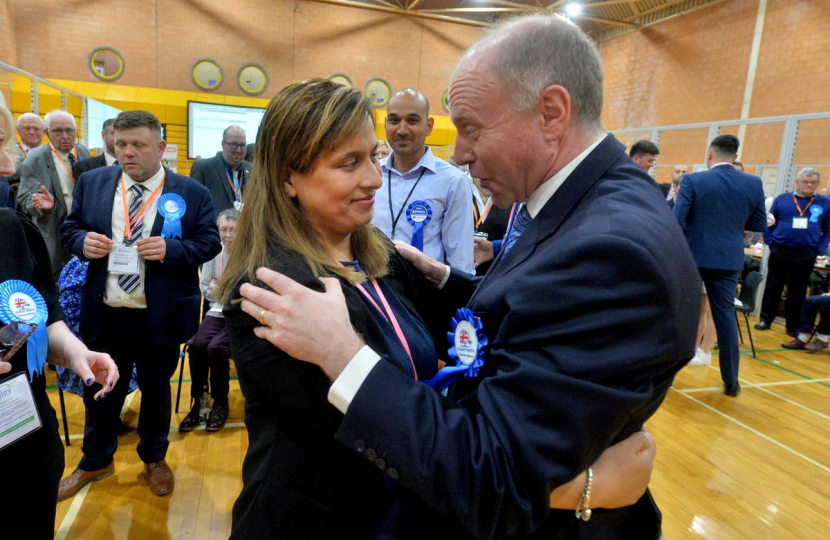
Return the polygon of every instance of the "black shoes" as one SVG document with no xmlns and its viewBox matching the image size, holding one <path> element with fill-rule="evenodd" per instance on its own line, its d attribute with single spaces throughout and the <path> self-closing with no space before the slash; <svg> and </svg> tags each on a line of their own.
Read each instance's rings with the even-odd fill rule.
<svg viewBox="0 0 830 540">
<path fill-rule="evenodd" d="M 179 429 L 180 432 L 188 432 L 194 429 L 199 426 L 200 420 L 199 412 L 200 408 L 198 399 L 195 404 L 188 414 L 180 424 Z"/>
<path fill-rule="evenodd" d="M 760 330 L 766 330 L 770 329 L 771 325 L 770 323 L 765 321 L 761 320 L 754 327 L 755 329 Z"/>
<path fill-rule="evenodd" d="M 724 394 L 730 397 L 737 397 L 740 392 L 741 388 L 739 382 L 734 384 L 725 384 L 724 390 Z"/>
<path fill-rule="evenodd" d="M 229 413 L 227 404 L 221 404 L 214 402 L 214 403 L 207 421 L 206 431 L 211 432 L 216 432 L 221 430 L 225 426 Z"/>
</svg>

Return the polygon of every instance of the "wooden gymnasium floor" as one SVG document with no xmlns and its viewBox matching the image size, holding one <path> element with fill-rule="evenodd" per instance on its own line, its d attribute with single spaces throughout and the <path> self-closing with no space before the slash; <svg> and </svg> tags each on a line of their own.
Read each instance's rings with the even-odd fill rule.
<svg viewBox="0 0 830 540">
<path fill-rule="evenodd" d="M 830 539 L 830 351 L 817 355 L 781 349 L 780 344 L 789 339 L 777 323 L 769 332 L 754 331 L 758 358 L 752 358 L 748 342 L 742 347 L 741 379 L 742 393 L 736 400 L 722 395 L 716 355 L 712 367 L 687 367 L 681 371 L 661 408 L 649 424 L 659 446 L 651 489 L 664 514 L 664 532 L 667 540 L 694 539 L 728 540 L 797 539 Z M 247 446 L 239 387 L 235 379 L 231 383 L 231 415 L 225 430 L 210 435 L 202 429 L 183 435 L 174 430 L 187 412 L 189 387 L 186 370 L 182 408 L 174 417 L 168 461 L 177 476 L 174 494 L 161 498 L 151 495 L 141 476 L 143 467 L 134 450 L 138 439 L 134 431 L 121 437 L 114 476 L 86 487 L 75 497 L 57 505 L 57 539 L 111 540 L 224 539 L 228 538 L 232 505 L 241 487 L 241 466 Z M 83 425 L 83 407 L 79 397 L 66 395 L 72 446 L 66 449 L 66 472 L 71 472 L 79 462 Z M 138 391 L 126 407 L 126 422 L 135 426 L 140 398 Z M 57 411 L 57 390 L 49 391 Z"/>
</svg>

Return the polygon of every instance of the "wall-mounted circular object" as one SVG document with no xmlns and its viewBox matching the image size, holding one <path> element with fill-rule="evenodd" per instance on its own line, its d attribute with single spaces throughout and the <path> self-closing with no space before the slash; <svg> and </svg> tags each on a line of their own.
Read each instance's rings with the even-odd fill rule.
<svg viewBox="0 0 830 540">
<path fill-rule="evenodd" d="M 353 83 L 351 79 L 347 74 L 341 73 L 333 73 L 328 77 L 330 81 L 350 88 L 353 87 Z"/>
<path fill-rule="evenodd" d="M 257 95 L 263 92 L 268 87 L 268 79 L 267 74 L 263 68 L 258 64 L 254 63 L 247 63 L 240 67 L 237 76 L 238 83 L 243 92 L 250 95 Z"/>
<path fill-rule="evenodd" d="M 124 72 L 125 64 L 122 54 L 112 47 L 101 46 L 92 50 L 89 56 L 89 65 L 92 72 L 96 77 L 104 81 L 113 81 L 119 78 Z"/>
<path fill-rule="evenodd" d="M 364 89 L 364 92 L 366 96 L 371 98 L 374 107 L 378 108 L 386 105 L 390 99 L 392 90 L 389 82 L 382 78 L 373 78 L 368 81 Z"/>
<path fill-rule="evenodd" d="M 446 89 L 442 97 L 442 104 L 444 109 L 448 114 L 450 111 L 450 106 L 448 89 Z"/>
<path fill-rule="evenodd" d="M 222 83 L 224 79 L 222 70 L 218 63 L 214 60 L 209 58 L 199 58 L 193 64 L 191 70 L 191 78 L 195 85 L 201 89 L 211 91 L 216 90 Z"/>
</svg>

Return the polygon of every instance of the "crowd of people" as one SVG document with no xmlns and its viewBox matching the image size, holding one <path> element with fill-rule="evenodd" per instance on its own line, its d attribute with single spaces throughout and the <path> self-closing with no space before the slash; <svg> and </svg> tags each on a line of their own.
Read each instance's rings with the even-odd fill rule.
<svg viewBox="0 0 830 540">
<path fill-rule="evenodd" d="M 161 497 L 175 490 L 175 474 L 166 461 L 171 423 L 170 380 L 186 342 L 191 372 L 191 407 L 177 431 L 222 431 L 229 416 L 229 369 L 233 357 L 243 397 L 249 441 L 241 492 L 233 509 L 231 538 L 645 538 L 661 539 L 660 514 L 647 489 L 656 449 L 644 425 L 660 405 L 677 372 L 687 364 L 711 363 L 709 349 L 717 338 L 725 394 L 737 397 L 739 357 L 734 301 L 743 260 L 744 231 L 762 233 L 773 254 L 759 330 L 770 326 L 785 282 L 788 288 L 787 329 L 795 338 L 787 348 L 818 350 L 828 347 L 830 316 L 810 343 L 816 311 L 830 312 L 830 295 L 809 299 L 801 313 L 811 261 L 830 244 L 830 199 L 816 194 L 818 170 L 800 171 L 795 192 L 778 197 L 767 212 L 761 179 L 737 169 L 738 138 L 726 134 L 711 141 L 703 173 L 676 165 L 669 184 L 657 185 L 649 174 L 660 148 L 641 140 L 629 150 L 601 127 L 603 69 L 595 46 L 573 23 L 560 17 L 530 16 L 504 23 L 464 53 L 450 81 L 451 118 L 459 130 L 452 164 L 437 157 L 425 143 L 433 128 L 428 99 L 415 88 L 393 94 L 387 105 L 386 141 L 376 140 L 372 101 L 358 91 L 319 78 L 296 83 L 279 90 L 267 107 L 254 145 L 239 126 L 226 127 L 216 156 L 198 160 L 187 178 L 162 167 L 161 123 L 148 111 L 125 111 L 101 126 L 105 148 L 95 158 L 78 142 L 74 116 L 65 111 L 20 115 L 16 125 L 4 106 L 0 145 L 2 255 L 0 262 L 0 301 L 8 283 L 40 301 L 40 318 L 26 324 L 0 310 L 4 325 L 32 334 L 4 348 L 0 371 L 23 379 L 43 424 L 36 434 L 0 447 L 0 458 L 25 474 L 43 475 L 10 504 L 43 530 L 31 538 L 52 538 L 56 502 L 70 498 L 86 485 L 113 475 L 124 397 L 137 385 L 141 393 L 137 448 L 150 492 Z M 63 480 L 63 452 L 41 369 L 31 369 L 47 359 L 78 374 L 86 413 L 81 460 Z M 57 283 L 62 271 L 67 305 L 76 337 L 64 324 Z M 49 341 L 37 341 L 37 327 L 46 325 Z"/>
</svg>

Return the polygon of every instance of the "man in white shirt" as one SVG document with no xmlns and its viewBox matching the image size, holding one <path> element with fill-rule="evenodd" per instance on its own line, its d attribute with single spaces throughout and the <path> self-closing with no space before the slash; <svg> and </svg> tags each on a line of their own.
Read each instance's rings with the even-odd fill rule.
<svg viewBox="0 0 830 540">
<path fill-rule="evenodd" d="M 475 273 L 473 262 L 473 240 L 474 230 L 472 193 L 467 176 L 455 167 L 435 156 L 425 144 L 426 137 L 431 134 L 434 121 L 429 116 L 429 104 L 423 93 L 407 88 L 395 94 L 389 101 L 385 125 L 387 137 L 393 151 L 382 164 L 383 185 L 375 194 L 375 210 L 372 222 L 393 240 L 400 240 L 412 245 L 430 256 L 471 274 Z"/>
<path fill-rule="evenodd" d="M 49 250 L 53 273 L 56 280 L 64 266 L 71 256 L 61 244 L 59 238 L 59 231 L 72 206 L 73 194 L 76 179 L 73 173 L 73 169 L 76 163 L 89 157 L 87 149 L 76 143 L 77 131 L 74 117 L 65 110 L 53 110 L 45 116 L 46 132 L 50 142 L 33 149 L 20 166 L 21 179 L 18 197 L 18 205 L 32 217 L 42 234 Z"/>
</svg>

